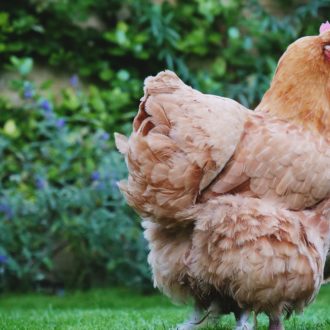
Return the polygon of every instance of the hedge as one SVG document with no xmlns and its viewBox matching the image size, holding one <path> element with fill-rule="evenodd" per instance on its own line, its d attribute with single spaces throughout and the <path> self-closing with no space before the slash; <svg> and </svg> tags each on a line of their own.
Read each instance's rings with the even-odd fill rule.
<svg viewBox="0 0 330 330">
<path fill-rule="evenodd" d="M 196 0 L 192 1 L 102 0 L 53 1 L 29 0 L 23 1 L 4 1 L 0 6 L 0 69 L 6 80 L 0 99 L 0 290 L 23 289 L 48 289 L 126 284 L 145 289 L 152 285 L 146 259 L 147 249 L 137 216 L 126 206 L 116 186 L 116 181 L 126 175 L 123 160 L 114 149 L 113 131 L 129 133 L 131 121 L 136 111 L 145 77 L 166 68 L 174 70 L 188 83 L 202 91 L 231 97 L 252 108 L 258 103 L 268 85 L 279 57 L 288 45 L 301 35 L 316 34 L 320 24 L 330 14 L 330 5 L 325 1 L 293 1 L 277 2 L 276 16 L 272 16 L 272 1 Z M 34 78 L 37 67 L 47 68 L 55 78 L 40 83 Z M 65 77 L 67 83 L 59 90 L 55 87 L 57 76 Z"/>
</svg>

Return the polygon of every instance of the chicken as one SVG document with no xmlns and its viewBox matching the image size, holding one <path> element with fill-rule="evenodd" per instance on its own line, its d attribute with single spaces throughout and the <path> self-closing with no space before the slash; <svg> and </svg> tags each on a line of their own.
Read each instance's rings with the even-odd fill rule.
<svg viewBox="0 0 330 330">
<path fill-rule="evenodd" d="M 185 85 L 174 73 L 166 71 L 145 80 L 145 93 L 133 125 L 133 132 L 128 140 L 122 135 L 116 135 L 117 148 L 125 155 L 130 177 L 119 184 L 129 204 L 143 217 L 150 248 L 149 260 L 156 285 L 171 297 L 184 301 L 190 296 L 195 298 L 198 312 L 201 308 L 210 308 L 210 314 L 233 311 L 245 321 L 247 310 L 268 313 L 270 320 L 270 329 L 282 329 L 280 315 L 286 311 L 302 310 L 315 296 L 321 284 L 326 255 L 329 248 L 329 222 L 330 170 L 328 166 L 330 159 L 330 97 L 330 30 L 317 36 L 301 38 L 291 45 L 282 57 L 270 88 L 255 112 L 250 111 L 232 100 L 200 93 Z"/>
</svg>

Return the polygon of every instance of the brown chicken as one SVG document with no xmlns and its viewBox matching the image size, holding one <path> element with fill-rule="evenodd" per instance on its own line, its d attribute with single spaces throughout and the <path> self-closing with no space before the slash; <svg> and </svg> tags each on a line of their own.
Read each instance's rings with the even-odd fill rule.
<svg viewBox="0 0 330 330">
<path fill-rule="evenodd" d="M 120 187 L 130 205 L 143 217 L 150 248 L 149 262 L 152 268 L 156 285 L 171 297 L 184 301 L 191 296 L 195 298 L 198 310 L 208 308 L 211 315 L 234 311 L 237 318 L 242 317 L 237 327 L 246 328 L 246 310 L 268 313 L 270 320 L 270 329 L 282 329 L 280 315 L 285 312 L 300 311 L 314 299 L 322 281 L 326 255 L 329 248 L 329 230 L 330 160 L 330 30 L 317 36 L 301 38 L 290 46 L 281 59 L 271 86 L 255 112 L 250 111 L 232 100 L 200 93 L 185 85 L 174 73 L 166 71 L 145 80 L 145 93 L 133 125 L 133 132 L 128 141 L 124 136 L 116 135 L 117 148 L 125 154 L 129 173 L 128 181 L 120 183 Z M 195 315 L 193 320 L 181 329 L 191 329 L 201 315 Z"/>
</svg>

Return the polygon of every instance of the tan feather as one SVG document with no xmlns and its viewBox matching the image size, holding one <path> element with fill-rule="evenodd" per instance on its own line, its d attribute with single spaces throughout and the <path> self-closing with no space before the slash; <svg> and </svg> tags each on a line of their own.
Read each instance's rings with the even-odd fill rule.
<svg viewBox="0 0 330 330">
<path fill-rule="evenodd" d="M 128 153 L 128 141 L 127 137 L 123 135 L 118 133 L 114 133 L 115 140 L 116 146 L 119 152 L 125 155 Z"/>
</svg>

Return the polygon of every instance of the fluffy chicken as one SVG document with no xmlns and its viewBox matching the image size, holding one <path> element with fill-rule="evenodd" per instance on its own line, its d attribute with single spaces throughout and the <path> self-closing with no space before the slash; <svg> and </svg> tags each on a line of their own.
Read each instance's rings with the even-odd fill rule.
<svg viewBox="0 0 330 330">
<path fill-rule="evenodd" d="M 138 113 L 133 124 L 133 132 L 128 139 L 121 135 L 116 136 L 117 147 L 125 156 L 129 172 L 128 180 L 120 183 L 120 187 L 130 205 L 143 217 L 146 237 L 150 245 L 149 261 L 156 285 L 172 298 L 185 301 L 189 296 L 195 299 L 197 312 L 208 308 L 210 316 L 233 311 L 238 319 L 238 328 L 246 328 L 247 311 L 266 312 L 270 319 L 269 329 L 282 329 L 280 317 L 282 313 L 302 310 L 316 295 L 323 279 L 324 265 L 329 246 L 330 221 L 329 216 L 330 172 L 330 31 L 326 31 L 317 36 L 301 38 L 291 45 L 281 58 L 270 88 L 254 113 L 232 100 L 212 95 L 205 95 L 185 85 L 174 73 L 167 71 L 146 79 L 144 93 Z M 198 312 L 184 329 L 193 328 L 201 316 Z"/>
</svg>

